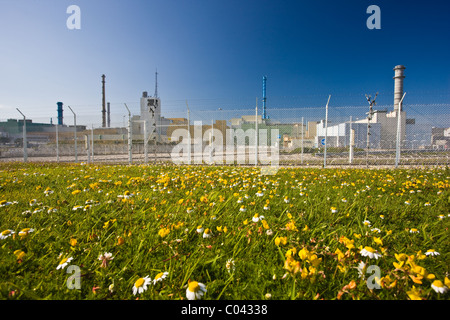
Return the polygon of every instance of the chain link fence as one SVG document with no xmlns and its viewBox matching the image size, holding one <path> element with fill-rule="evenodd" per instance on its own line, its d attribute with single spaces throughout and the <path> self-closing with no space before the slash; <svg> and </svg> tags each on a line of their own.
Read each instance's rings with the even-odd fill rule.
<svg viewBox="0 0 450 320">
<path fill-rule="evenodd" d="M 178 111 L 165 111 L 153 113 L 148 108 L 143 112 L 139 102 L 114 105 L 115 112 L 108 118 L 107 127 L 103 127 L 101 115 L 86 109 L 79 113 L 74 106 L 73 113 L 66 113 L 61 125 L 58 118 L 35 116 L 28 118 L 0 119 L 0 161 L 45 161 L 99 163 L 164 163 L 187 164 L 213 164 L 303 166 L 345 166 L 349 165 L 374 167 L 378 166 L 419 165 L 449 165 L 450 120 L 449 113 L 450 104 L 403 104 L 401 113 L 391 105 L 377 106 L 370 114 L 368 105 L 325 107 L 267 108 L 264 119 L 262 107 L 257 102 L 253 105 L 248 104 L 237 108 L 218 108 L 212 111 L 207 102 L 202 105 L 189 105 L 188 101 L 179 102 Z"/>
</svg>

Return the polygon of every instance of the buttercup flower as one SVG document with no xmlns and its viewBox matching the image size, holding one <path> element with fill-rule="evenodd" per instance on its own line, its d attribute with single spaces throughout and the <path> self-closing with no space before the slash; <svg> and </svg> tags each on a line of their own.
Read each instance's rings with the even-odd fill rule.
<svg viewBox="0 0 450 320">
<path fill-rule="evenodd" d="M 186 291 L 186 296 L 188 300 L 197 300 L 201 299 L 204 294 L 207 290 L 205 285 L 196 281 L 191 281 L 190 283 L 189 281 L 188 287 Z"/>
<path fill-rule="evenodd" d="M 151 283 L 151 279 L 147 276 L 143 278 L 139 278 L 134 284 L 133 289 L 132 287 L 133 295 L 135 295 L 138 293 L 140 294 L 147 290 L 148 287 L 147 286 Z"/>
</svg>

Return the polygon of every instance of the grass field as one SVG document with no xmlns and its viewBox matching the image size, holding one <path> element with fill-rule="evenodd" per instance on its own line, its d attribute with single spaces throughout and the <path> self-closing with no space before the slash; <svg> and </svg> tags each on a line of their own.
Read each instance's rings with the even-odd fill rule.
<svg viewBox="0 0 450 320">
<path fill-rule="evenodd" d="M 0 298 L 6 299 L 186 299 L 187 292 L 200 293 L 203 284 L 207 288 L 201 299 L 403 299 L 449 300 L 450 244 L 449 240 L 450 210 L 449 168 L 404 169 L 394 170 L 281 168 L 276 175 L 261 175 L 258 168 L 191 166 L 152 166 L 2 163 L 0 169 Z"/>
</svg>

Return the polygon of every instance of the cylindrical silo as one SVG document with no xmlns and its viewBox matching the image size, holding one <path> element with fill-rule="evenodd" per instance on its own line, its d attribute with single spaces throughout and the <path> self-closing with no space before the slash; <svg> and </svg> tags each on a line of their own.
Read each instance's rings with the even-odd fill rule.
<svg viewBox="0 0 450 320">
<path fill-rule="evenodd" d="M 63 103 L 61 102 L 57 102 L 57 106 L 58 106 L 57 110 L 58 114 L 58 125 L 63 125 Z"/>
</svg>

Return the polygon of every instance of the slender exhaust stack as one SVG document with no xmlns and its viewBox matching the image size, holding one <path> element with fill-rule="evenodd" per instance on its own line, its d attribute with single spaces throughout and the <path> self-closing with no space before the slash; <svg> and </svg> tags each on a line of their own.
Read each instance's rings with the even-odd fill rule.
<svg viewBox="0 0 450 320">
<path fill-rule="evenodd" d="M 105 96 L 105 76 L 103 73 L 102 78 L 102 127 L 106 127 L 106 113 Z"/>
<path fill-rule="evenodd" d="M 63 102 L 57 102 L 57 106 L 58 106 L 57 110 L 58 114 L 58 125 L 63 125 Z"/>
<path fill-rule="evenodd" d="M 107 127 L 110 128 L 110 102 L 108 102 L 107 105 Z"/>
<path fill-rule="evenodd" d="M 404 73 L 405 67 L 402 65 L 396 65 L 394 69 L 394 78 L 393 76 L 394 82 L 394 111 L 397 111 L 401 100 L 403 95 L 403 79 L 405 78 Z"/>
</svg>

